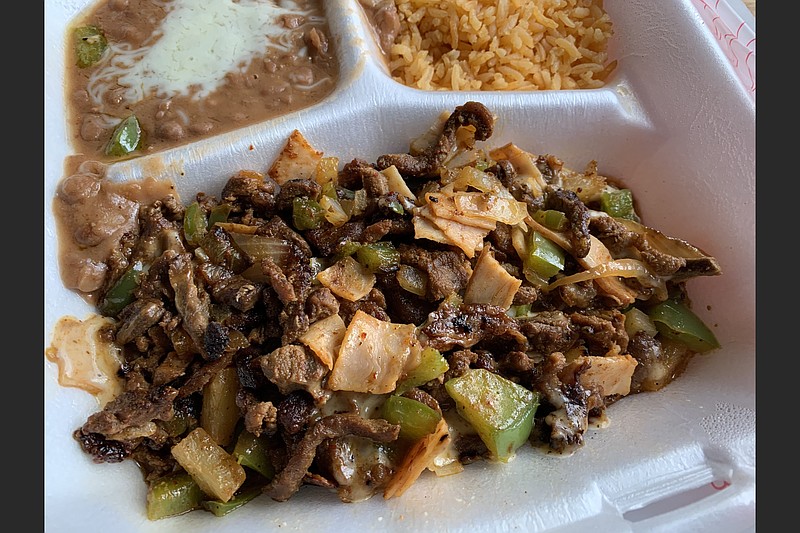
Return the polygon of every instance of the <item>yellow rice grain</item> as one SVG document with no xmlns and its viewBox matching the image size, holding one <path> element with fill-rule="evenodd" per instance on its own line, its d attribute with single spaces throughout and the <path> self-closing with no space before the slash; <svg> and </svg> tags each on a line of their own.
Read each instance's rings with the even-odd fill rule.
<svg viewBox="0 0 800 533">
<path fill-rule="evenodd" d="M 387 65 L 394 79 L 409 86 L 425 90 L 536 90 L 589 89 L 602 87 L 617 64 L 608 57 L 608 43 L 613 34 L 612 22 L 599 0 L 395 0 L 402 27 L 390 51 Z"/>
</svg>

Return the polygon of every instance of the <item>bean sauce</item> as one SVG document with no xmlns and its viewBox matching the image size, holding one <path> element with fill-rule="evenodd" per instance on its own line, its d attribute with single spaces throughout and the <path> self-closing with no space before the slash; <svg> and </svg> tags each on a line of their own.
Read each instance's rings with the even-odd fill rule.
<svg viewBox="0 0 800 533">
<path fill-rule="evenodd" d="M 339 67 L 321 1 L 304 0 L 276 2 L 252 0 L 209 0 L 202 2 L 183 0 L 111 0 L 99 2 L 77 19 L 67 32 L 65 81 L 69 136 L 76 153 L 102 161 L 151 154 L 260 122 L 309 106 L 322 100 L 334 90 L 339 74 Z M 108 155 L 107 148 L 117 126 L 133 114 L 141 127 L 141 142 L 135 150 L 121 154 Z M 99 60 L 83 68 L 78 66 L 76 30 L 92 28 L 97 34 L 83 40 L 102 38 L 108 43 Z"/>
</svg>

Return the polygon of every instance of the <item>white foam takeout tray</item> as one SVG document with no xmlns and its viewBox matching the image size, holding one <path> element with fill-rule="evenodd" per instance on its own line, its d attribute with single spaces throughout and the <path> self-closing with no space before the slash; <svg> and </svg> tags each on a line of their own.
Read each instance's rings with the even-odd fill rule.
<svg viewBox="0 0 800 533">
<path fill-rule="evenodd" d="M 312 108 L 170 152 L 114 165 L 113 180 L 151 176 L 173 178 L 185 202 L 201 189 L 216 195 L 227 178 L 239 169 L 265 170 L 295 127 L 317 148 L 346 162 L 356 156 L 373 162 L 382 153 L 407 151 L 410 140 L 426 130 L 440 112 L 476 99 L 499 116 L 491 145 L 512 141 L 533 153 L 552 153 L 576 170 L 596 158 L 601 173 L 622 179 L 635 193 L 645 223 L 685 239 L 718 258 L 723 276 L 691 280 L 688 287 L 697 313 L 713 327 L 722 349 L 693 359 L 685 375 L 659 392 L 629 397 L 609 408 L 610 427 L 587 433 L 585 446 L 570 458 L 549 457 L 526 445 L 510 464 L 473 463 L 458 475 L 438 478 L 428 471 L 401 497 L 386 501 L 379 495 L 359 504 L 342 504 L 334 494 L 317 487 L 304 487 L 285 504 L 262 496 L 222 519 L 201 511 L 152 523 L 145 518 L 145 483 L 133 462 L 95 465 L 71 435 L 99 405 L 86 391 L 58 386 L 56 366 L 43 358 L 45 401 L 45 524 L 47 532 L 298 531 L 382 530 L 487 531 L 747 531 L 755 528 L 755 153 L 754 22 L 751 17 L 743 26 L 752 33 L 752 85 L 746 84 L 724 45 L 733 39 L 713 30 L 716 19 L 701 10 L 724 8 L 727 4 L 676 0 L 608 0 L 604 3 L 615 24 L 610 53 L 620 64 L 605 89 L 584 91 L 509 93 L 422 92 L 399 85 L 388 77 L 355 0 L 325 2 L 342 66 L 342 79 L 334 95 Z M 45 347 L 49 345 L 54 324 L 64 314 L 85 319 L 93 310 L 61 284 L 56 259 L 57 246 L 51 203 L 67 152 L 63 106 L 64 29 L 69 19 L 88 4 L 87 0 L 45 0 Z"/>
</svg>

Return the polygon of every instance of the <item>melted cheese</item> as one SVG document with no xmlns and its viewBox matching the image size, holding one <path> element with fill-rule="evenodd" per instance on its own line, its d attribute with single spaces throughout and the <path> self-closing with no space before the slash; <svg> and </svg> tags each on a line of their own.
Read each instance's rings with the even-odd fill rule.
<svg viewBox="0 0 800 533">
<path fill-rule="evenodd" d="M 83 321 L 71 316 L 62 317 L 55 326 L 52 343 L 45 351 L 46 357 L 51 361 L 57 363 L 59 372 L 59 383 L 63 386 L 80 388 L 95 396 L 102 407 L 116 396 L 123 390 L 122 382 L 117 374 L 122 360 L 121 349 L 114 345 L 110 337 L 102 334 L 103 329 L 112 327 L 114 323 L 112 319 L 98 315 L 92 315 Z"/>
<path fill-rule="evenodd" d="M 118 84 L 124 88 L 123 98 L 130 102 L 137 102 L 148 96 L 155 95 L 168 98 L 178 95 L 191 95 L 197 99 L 206 97 L 223 84 L 227 73 L 245 70 L 254 59 L 265 54 L 267 47 L 287 51 L 291 49 L 291 44 L 280 39 L 288 33 L 279 20 L 282 15 L 292 14 L 309 17 L 310 13 L 303 10 L 293 2 L 282 2 L 294 8 L 280 7 L 270 1 L 248 0 L 207 0 L 200 2 L 193 0 L 176 0 L 163 4 L 167 13 L 149 44 L 135 50 L 123 43 L 112 43 L 104 66 L 96 71 L 89 83 L 89 93 L 96 102 L 101 102 L 101 96 L 109 87 Z"/>
</svg>

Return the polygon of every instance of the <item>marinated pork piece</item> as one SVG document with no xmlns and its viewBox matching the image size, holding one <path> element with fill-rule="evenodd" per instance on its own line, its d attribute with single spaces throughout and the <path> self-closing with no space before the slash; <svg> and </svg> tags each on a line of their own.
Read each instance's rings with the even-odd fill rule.
<svg viewBox="0 0 800 533">
<path fill-rule="evenodd" d="M 444 161 L 457 148 L 456 133 L 459 127 L 466 125 L 470 125 L 475 127 L 474 137 L 476 141 L 484 141 L 492 135 L 494 123 L 494 117 L 483 105 L 475 102 L 468 102 L 462 106 L 457 107 L 445 122 L 442 133 L 436 144 L 424 153 L 417 156 L 406 154 L 390 154 L 379 157 L 377 161 L 377 169 L 382 170 L 394 165 L 404 177 L 424 177 L 433 176 Z"/>
<path fill-rule="evenodd" d="M 562 211 L 567 217 L 569 221 L 570 241 L 576 257 L 581 258 L 585 257 L 589 252 L 591 244 L 589 233 L 589 216 L 588 209 L 580 200 L 575 192 L 567 190 L 549 188 L 545 194 L 545 199 L 544 208 Z"/>
<path fill-rule="evenodd" d="M 359 416 L 345 413 L 333 415 L 320 419 L 303 437 L 293 452 L 289 461 L 268 487 L 264 490 L 271 498 L 277 501 L 286 501 L 299 489 L 304 478 L 316 455 L 316 448 L 326 440 L 349 435 L 368 438 L 380 442 L 391 442 L 397 439 L 399 432 L 399 426 L 390 424 L 383 419 L 364 419 Z"/>
</svg>

